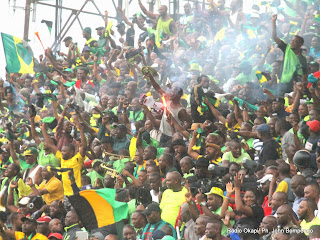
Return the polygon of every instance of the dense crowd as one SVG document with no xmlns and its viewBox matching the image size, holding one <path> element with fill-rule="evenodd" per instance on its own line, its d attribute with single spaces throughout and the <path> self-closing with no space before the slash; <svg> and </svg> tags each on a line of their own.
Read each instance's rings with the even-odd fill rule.
<svg viewBox="0 0 320 240">
<path fill-rule="evenodd" d="M 184 3 L 184 13 L 174 19 L 169 15 L 167 6 L 161 5 L 156 13 L 148 11 L 145 5 L 139 0 L 140 11 L 131 17 L 118 7 L 122 20 L 116 24 L 108 19 L 108 11 L 105 11 L 105 22 L 100 26 L 91 26 L 83 29 L 84 46 L 80 46 L 72 35 L 62 40 L 69 52 L 46 50 L 45 55 L 39 57 L 38 73 L 32 74 L 9 73 L 0 82 L 0 140 L 1 144 L 0 217 L 0 235 L 2 239 L 57 240 L 109 240 L 113 239 L 136 240 L 167 239 L 206 240 L 295 240 L 320 239 L 320 126 L 320 87 L 319 83 L 320 41 L 320 0 L 295 0 L 245 1 L 245 7 L 242 0 L 211 0 L 202 4 L 197 2 Z M 103 222 L 99 214 L 86 205 L 80 206 L 71 200 L 76 196 L 85 197 L 89 191 L 100 193 L 115 188 L 115 198 L 108 202 L 126 203 L 128 213 L 122 220 L 94 229 L 89 228 L 84 222 Z M 123 212 L 111 211 L 106 205 L 105 211 L 117 220 Z M 89 200 L 92 207 L 100 198 Z"/>
</svg>

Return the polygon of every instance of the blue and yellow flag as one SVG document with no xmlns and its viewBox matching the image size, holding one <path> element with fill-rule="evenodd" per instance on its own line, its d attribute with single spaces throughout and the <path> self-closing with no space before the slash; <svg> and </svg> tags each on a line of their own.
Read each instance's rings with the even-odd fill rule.
<svg viewBox="0 0 320 240">
<path fill-rule="evenodd" d="M 10 73 L 20 73 L 25 74 L 30 73 L 34 73 L 34 64 L 33 53 L 29 45 L 26 41 L 20 39 L 14 36 L 8 35 L 10 34 L 1 33 L 3 44 L 7 65 L 7 72 Z"/>
</svg>

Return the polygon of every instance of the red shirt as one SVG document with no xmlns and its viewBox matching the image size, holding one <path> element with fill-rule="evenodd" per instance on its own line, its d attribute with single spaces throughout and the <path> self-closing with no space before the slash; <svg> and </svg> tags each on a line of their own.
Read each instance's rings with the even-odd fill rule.
<svg viewBox="0 0 320 240">
<path fill-rule="evenodd" d="M 265 216 L 267 216 L 271 215 L 272 211 L 272 209 L 269 205 L 269 203 L 268 196 L 265 196 L 263 203 L 261 207 L 263 208 Z"/>
</svg>

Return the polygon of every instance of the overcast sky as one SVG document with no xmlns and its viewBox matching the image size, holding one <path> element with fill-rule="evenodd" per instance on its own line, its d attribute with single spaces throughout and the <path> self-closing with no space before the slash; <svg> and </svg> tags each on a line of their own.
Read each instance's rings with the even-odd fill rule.
<svg viewBox="0 0 320 240">
<path fill-rule="evenodd" d="M 30 18 L 29 37 L 30 41 L 29 43 L 34 52 L 34 56 L 37 57 L 44 52 L 39 41 L 34 33 L 38 31 L 45 48 L 50 47 L 54 41 L 54 25 L 51 36 L 45 24 L 40 22 L 43 20 L 47 20 L 55 22 L 55 8 L 37 4 L 36 11 L 32 9 Z M 25 5 L 25 0 L 16 0 L 16 8 L 14 12 L 14 0 L 0 0 L 0 14 L 1 18 L 0 31 L 23 39 L 24 27 L 24 21 L 25 13 L 24 9 Z M 84 13 L 80 13 L 79 17 L 83 27 L 91 27 L 92 29 L 93 37 L 97 37 L 96 34 L 95 27 L 100 26 L 104 26 L 104 22 L 102 18 L 98 16 L 90 15 Z M 66 36 L 72 36 L 77 41 L 79 46 L 83 46 L 85 41 L 82 36 L 82 32 L 78 21 L 76 20 L 70 29 Z M 104 14 L 105 9 L 109 11 L 109 16 L 115 16 L 116 14 L 114 7 L 111 0 L 94 0 L 100 11 Z M 63 0 L 63 6 L 78 9 L 80 9 L 85 1 L 83 0 Z M 0 41 L 0 76 L 4 77 L 5 73 L 4 69 L 6 64 L 3 51 L 2 38 Z M 141 11 L 137 0 L 132 0 L 127 15 L 131 17 L 134 13 Z M 62 21 L 62 27 L 72 11 L 67 10 L 63 10 Z M 83 10 L 97 12 L 93 4 L 89 1 Z M 161 4 L 168 5 L 169 0 L 156 0 L 155 10 Z M 183 6 L 187 1 L 180 0 L 180 12 L 183 13 Z M 42 0 L 42 2 L 54 5 L 56 1 L 54 0 Z M 63 44 L 61 46 L 62 53 L 67 51 Z M 147 0 L 142 0 L 143 3 L 148 9 Z M 125 6 L 127 0 L 123 0 L 123 9 Z M 118 0 L 114 0 L 117 5 Z M 246 0 L 250 2 L 254 0 Z M 33 4 L 31 4 L 31 8 L 33 8 Z"/>
<path fill-rule="evenodd" d="M 38 31 L 45 48 L 50 47 L 54 41 L 54 25 L 50 36 L 48 29 L 45 24 L 40 22 L 43 20 L 47 20 L 55 22 L 55 8 L 37 4 L 35 14 L 33 10 L 31 11 L 29 33 L 30 45 L 34 53 L 34 56 L 38 58 L 39 54 L 43 54 L 43 49 L 34 33 Z M 0 14 L 1 18 L 0 31 L 20 38 L 22 39 L 24 31 L 24 19 L 25 13 L 24 9 L 25 5 L 25 0 L 16 0 L 16 7 L 15 12 L 13 5 L 15 0 L 0 0 Z M 104 26 L 104 22 L 102 18 L 98 16 L 90 15 L 83 13 L 81 13 L 79 17 L 83 27 L 91 27 L 92 29 L 93 37 L 96 37 L 95 27 L 100 26 Z M 83 46 L 85 41 L 82 37 L 82 32 L 78 21 L 76 20 L 70 29 L 66 36 L 70 35 L 78 42 L 79 46 Z M 109 10 L 109 16 L 114 16 L 116 15 L 114 7 L 111 0 L 95 0 L 95 3 L 103 14 L 105 10 Z M 63 0 L 63 6 L 78 9 L 80 9 L 85 0 Z M 6 65 L 3 51 L 2 38 L 0 41 L 0 76 L 4 77 L 5 73 L 4 69 Z M 129 16 L 132 16 L 136 12 L 140 11 L 138 4 L 138 0 L 133 0 L 129 9 Z M 97 12 L 94 5 L 89 1 L 83 10 Z M 62 26 L 67 20 L 71 12 L 68 10 L 63 10 L 62 21 Z M 56 1 L 54 0 L 44 0 L 43 2 L 54 5 Z M 63 44 L 62 43 L 61 51 L 67 52 Z M 123 7 L 124 9 L 126 0 L 123 0 Z M 142 0 L 143 3 L 146 3 L 146 0 Z M 165 4 L 168 0 L 163 0 Z M 33 4 L 31 4 L 31 8 L 33 8 Z M 117 5 L 117 0 L 114 1 Z"/>
</svg>

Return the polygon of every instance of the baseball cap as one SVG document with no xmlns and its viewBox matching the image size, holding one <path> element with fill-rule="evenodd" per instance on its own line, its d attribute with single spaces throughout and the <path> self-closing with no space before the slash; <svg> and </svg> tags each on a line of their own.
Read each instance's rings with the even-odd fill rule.
<svg viewBox="0 0 320 240">
<path fill-rule="evenodd" d="M 210 191 L 210 192 L 204 194 L 209 195 L 214 194 L 219 196 L 223 198 L 224 200 L 223 190 L 217 187 L 212 187 Z"/>
<path fill-rule="evenodd" d="M 146 215 L 150 215 L 152 211 L 162 212 L 161 211 L 161 210 L 158 203 L 153 203 L 149 204 L 146 208 L 142 213 L 142 214 Z"/>
<path fill-rule="evenodd" d="M 71 38 L 73 37 L 67 36 L 68 37 L 64 38 L 63 42 L 65 42 L 73 39 Z"/>
<path fill-rule="evenodd" d="M 22 222 L 29 221 L 34 223 L 37 224 L 37 223 L 36 219 L 29 217 L 22 217 L 21 220 Z"/>
<path fill-rule="evenodd" d="M 117 27 L 124 27 L 126 25 L 122 22 L 121 22 L 117 25 L 115 26 Z"/>
<path fill-rule="evenodd" d="M 313 99 L 311 99 L 307 101 L 306 100 L 306 104 L 314 104 L 314 103 Z"/>
<path fill-rule="evenodd" d="M 23 153 L 22 156 L 39 155 L 38 154 L 38 152 L 36 148 L 35 147 L 31 147 L 27 148 Z"/>
<path fill-rule="evenodd" d="M 258 132 L 270 132 L 270 127 L 266 124 L 262 124 L 258 126 L 257 129 Z"/>
<path fill-rule="evenodd" d="M 51 217 L 47 216 L 43 216 L 37 219 L 38 224 L 39 223 L 48 223 L 52 220 Z"/>
<path fill-rule="evenodd" d="M 266 174 L 265 176 L 258 180 L 257 181 L 258 183 L 262 183 L 262 184 L 268 181 L 271 181 L 273 176 L 272 174 Z"/>
<path fill-rule="evenodd" d="M 309 127 L 312 132 L 316 132 L 316 133 L 320 131 L 320 122 L 317 120 L 312 120 L 314 121 L 309 121 L 306 123 Z"/>
<path fill-rule="evenodd" d="M 30 199 L 29 197 L 23 197 L 23 199 L 22 197 L 18 203 L 20 205 L 27 205 L 29 203 Z"/>
<path fill-rule="evenodd" d="M 81 51 L 91 51 L 91 48 L 88 46 L 84 46 L 83 50 Z"/>
<path fill-rule="evenodd" d="M 117 124 L 119 125 L 115 124 L 114 123 L 114 128 L 119 128 L 123 130 L 127 130 L 127 127 L 123 124 Z"/>
<path fill-rule="evenodd" d="M 276 102 L 283 103 L 284 105 L 285 101 L 283 97 L 275 97 L 277 98 L 273 99 L 273 102 Z"/>
<path fill-rule="evenodd" d="M 191 128 L 187 130 L 193 131 L 191 130 L 196 130 L 202 126 L 202 123 L 192 123 Z"/>
<path fill-rule="evenodd" d="M 105 28 L 103 27 L 98 27 L 94 30 L 103 30 Z"/>
<path fill-rule="evenodd" d="M 82 30 L 88 33 L 91 34 L 92 31 L 90 27 L 87 27 Z"/>
<path fill-rule="evenodd" d="M 209 160 L 207 158 L 203 157 L 199 157 L 195 164 L 195 166 L 201 166 L 208 167 L 209 165 Z"/>
<path fill-rule="evenodd" d="M 291 93 L 285 93 L 285 97 L 291 97 L 292 99 L 294 92 L 289 92 Z"/>
<path fill-rule="evenodd" d="M 63 238 L 63 236 L 59 233 L 50 233 L 48 237 L 49 240 L 52 236 L 53 237 L 57 239 L 62 240 Z"/>
<path fill-rule="evenodd" d="M 42 122 L 48 124 L 48 125 L 50 129 L 54 129 L 57 125 L 58 122 L 56 118 L 54 117 L 46 117 L 42 119 Z"/>
<path fill-rule="evenodd" d="M 73 70 L 71 68 L 67 68 L 62 71 L 64 72 L 69 72 L 73 73 Z"/>
</svg>

